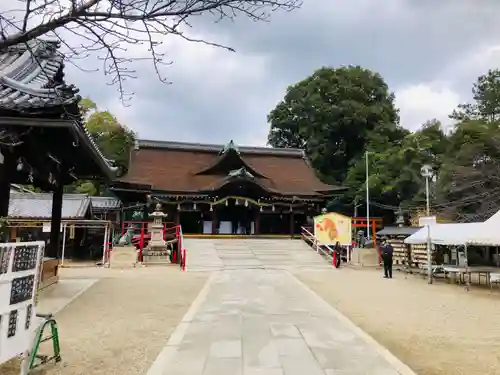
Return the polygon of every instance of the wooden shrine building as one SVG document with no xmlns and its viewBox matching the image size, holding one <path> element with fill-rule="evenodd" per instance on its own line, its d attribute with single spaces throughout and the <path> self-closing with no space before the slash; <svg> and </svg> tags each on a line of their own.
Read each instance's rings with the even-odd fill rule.
<svg viewBox="0 0 500 375">
<path fill-rule="evenodd" d="M 46 251 L 47 256 L 55 258 L 60 257 L 61 220 L 64 185 L 69 184 L 78 179 L 109 180 L 115 177 L 116 168 L 102 154 L 86 129 L 80 116 L 78 103 L 81 98 L 73 85 L 66 84 L 64 77 L 64 57 L 58 50 L 58 42 L 34 40 L 0 51 L 0 218 L 8 217 L 11 184 L 27 184 L 35 186 L 52 193 L 51 222 L 50 243 Z"/>
<path fill-rule="evenodd" d="M 126 205 L 149 201 L 161 202 L 168 216 L 168 220 L 182 225 L 184 233 L 201 234 L 297 234 L 309 218 L 320 213 L 326 200 L 343 189 L 322 183 L 315 174 L 303 151 L 298 149 L 280 149 L 261 147 L 238 147 L 231 141 L 225 146 L 171 142 L 139 140 L 132 153 L 128 174 L 114 184 L 112 189 Z"/>
</svg>

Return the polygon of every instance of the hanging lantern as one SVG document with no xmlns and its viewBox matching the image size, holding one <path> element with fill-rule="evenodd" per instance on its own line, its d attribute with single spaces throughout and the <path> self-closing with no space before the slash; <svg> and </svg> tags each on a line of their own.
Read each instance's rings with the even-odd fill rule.
<svg viewBox="0 0 500 375">
<path fill-rule="evenodd" d="M 193 203 L 193 210 L 196 210 L 197 206 L 196 203 Z"/>
<path fill-rule="evenodd" d="M 210 211 L 213 211 L 213 206 L 214 205 L 210 204 Z"/>
<path fill-rule="evenodd" d="M 235 201 L 235 204 L 236 206 L 239 205 L 239 202 L 237 198 Z"/>
<path fill-rule="evenodd" d="M 177 206 L 177 210 L 180 211 L 181 207 L 179 203 Z"/>
<path fill-rule="evenodd" d="M 263 212 L 263 208 L 264 207 L 260 206 L 260 212 Z"/>
<path fill-rule="evenodd" d="M 273 213 L 274 211 L 274 203 L 273 205 Z"/>
<path fill-rule="evenodd" d="M 226 198 L 225 205 L 228 206 L 228 200 Z"/>
<path fill-rule="evenodd" d="M 290 205 L 289 209 L 291 214 L 292 211 L 292 206 L 290 203 Z"/>
<path fill-rule="evenodd" d="M 248 207 L 248 200 L 245 200 L 245 207 Z"/>
</svg>

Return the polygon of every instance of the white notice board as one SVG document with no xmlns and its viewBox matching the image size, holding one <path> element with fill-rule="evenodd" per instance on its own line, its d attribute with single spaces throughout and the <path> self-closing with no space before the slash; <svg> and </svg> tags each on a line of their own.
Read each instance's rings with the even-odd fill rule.
<svg viewBox="0 0 500 375">
<path fill-rule="evenodd" d="M 0 245 L 0 364 L 31 349 L 37 327 L 36 322 L 35 305 L 37 286 L 41 273 L 45 245 L 43 241 L 30 242 L 6 243 Z"/>
</svg>

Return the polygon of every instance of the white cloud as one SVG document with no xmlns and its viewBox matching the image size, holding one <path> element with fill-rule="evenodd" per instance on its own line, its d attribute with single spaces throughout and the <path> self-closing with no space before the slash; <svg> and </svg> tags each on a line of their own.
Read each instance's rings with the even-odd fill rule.
<svg viewBox="0 0 500 375">
<path fill-rule="evenodd" d="M 174 65 L 163 67 L 162 73 L 173 85 L 165 85 L 158 82 L 149 60 L 135 63 L 138 79 L 126 81 L 126 89 L 135 93 L 130 107 L 122 107 L 116 88 L 105 85 L 111 78 L 103 75 L 102 61 L 88 58 L 78 63 L 85 68 L 99 67 L 98 73 L 84 73 L 68 66 L 66 81 L 75 84 L 102 107 L 108 109 L 143 137 L 201 142 L 224 142 L 232 138 L 239 144 L 264 144 L 268 129 L 266 115 L 282 97 L 286 86 L 307 76 L 321 66 L 338 66 L 342 64 L 357 64 L 380 72 L 395 91 L 404 127 L 415 129 L 430 118 L 438 118 L 446 123 L 448 115 L 458 103 L 469 100 L 471 86 L 477 76 L 488 69 L 497 67 L 500 60 L 500 25 L 496 18 L 500 5 L 498 1 L 488 1 L 481 7 L 471 4 L 470 0 L 443 0 L 438 3 L 431 0 L 387 0 L 376 2 L 368 0 L 309 0 L 297 12 L 273 14 L 271 23 L 254 23 L 242 16 L 235 22 L 222 22 L 214 25 L 202 17 L 196 18 L 192 28 L 187 30 L 192 38 L 209 40 L 235 47 L 238 52 L 232 53 L 198 43 L 188 43 L 175 36 L 164 36 L 160 49 L 167 52 L 165 59 L 174 61 Z M 147 46 L 131 44 L 123 54 L 144 58 L 151 57 Z M 79 37 L 70 34 L 67 41 L 78 46 Z M 0 9 L 10 3 L 4 0 L 0 2 Z"/>
<path fill-rule="evenodd" d="M 174 61 L 173 65 L 164 68 L 162 73 L 174 83 L 169 85 L 159 83 L 150 62 L 142 62 L 138 79 L 128 82 L 134 94 L 130 107 L 124 107 L 117 96 L 106 96 L 106 101 L 100 105 L 116 115 L 119 120 L 139 133 L 140 137 L 146 138 L 209 142 L 213 142 L 212 134 L 224 132 L 226 137 L 231 138 L 242 144 L 265 144 L 268 129 L 262 109 L 275 100 L 267 88 L 269 70 L 267 56 L 251 53 L 236 53 L 200 43 L 190 43 L 178 38 L 171 38 L 166 45 L 168 52 L 168 58 Z M 242 132 L 244 117 L 253 119 L 262 115 L 261 127 L 249 132 L 249 126 Z M 223 122 L 228 122 L 227 113 L 234 113 L 238 108 L 241 118 L 233 118 L 231 128 L 222 129 Z M 200 119 L 197 123 L 203 122 L 203 116 L 207 116 L 205 130 L 183 125 L 192 123 L 194 118 Z M 220 118 L 219 123 L 205 113 L 209 110 L 218 110 Z M 160 123 L 152 124 L 151 119 L 154 112 L 162 113 Z M 211 35 L 195 36 L 190 37 L 211 40 Z M 183 95 L 189 95 L 189 103 L 184 99 Z M 204 134 L 210 134 L 202 140 L 198 139 Z M 165 111 L 166 106 L 172 111 Z"/>
<path fill-rule="evenodd" d="M 500 45 L 482 45 L 468 52 L 439 71 L 435 81 L 418 83 L 402 87 L 396 90 L 396 104 L 401 110 L 401 124 L 411 130 L 416 130 L 426 121 L 434 118 L 440 120 L 445 126 L 451 123 L 448 115 L 461 103 L 470 101 L 470 90 L 465 94 L 459 94 L 459 88 L 471 87 L 479 75 L 486 73 L 488 69 L 500 68 Z"/>
<path fill-rule="evenodd" d="M 460 97 L 458 93 L 448 88 L 446 84 L 427 83 L 423 83 L 405 87 L 396 92 L 396 105 L 400 108 L 401 124 L 405 127 L 411 130 L 416 130 L 424 123 L 429 120 L 434 119 L 440 120 L 446 126 L 449 122 L 448 116 L 460 101 Z"/>
</svg>

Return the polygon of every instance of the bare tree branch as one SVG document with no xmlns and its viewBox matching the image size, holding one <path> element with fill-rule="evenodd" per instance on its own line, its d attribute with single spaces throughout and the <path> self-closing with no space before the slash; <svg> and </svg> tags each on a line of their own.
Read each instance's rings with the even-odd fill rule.
<svg viewBox="0 0 500 375">
<path fill-rule="evenodd" d="M 0 51 L 39 38 L 57 38 L 65 48 L 65 57 L 69 60 L 84 56 L 96 56 L 103 64 L 102 69 L 105 75 L 110 77 L 109 83 L 117 86 L 122 100 L 131 95 L 124 90 L 124 80 L 136 78 L 132 62 L 142 60 L 150 60 L 160 81 L 168 83 L 167 79 L 162 76 L 160 66 L 172 64 L 165 58 L 165 52 L 161 49 L 167 36 L 172 35 L 189 42 L 200 43 L 233 51 L 231 47 L 215 42 L 197 38 L 185 33 L 192 26 L 188 22 L 191 18 L 203 15 L 212 17 L 215 23 L 225 19 L 232 20 L 238 16 L 245 16 L 255 21 L 267 21 L 272 12 L 278 10 L 291 11 L 301 6 L 303 0 L 18 0 L 19 8 L 9 5 L 10 9 L 0 11 Z M 130 47 L 140 47 L 147 50 L 147 56 L 134 55 Z"/>
</svg>

